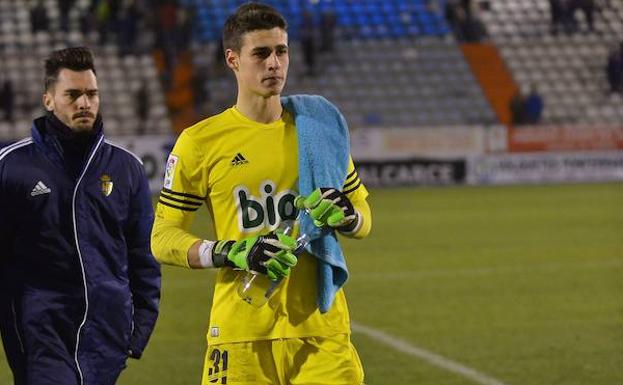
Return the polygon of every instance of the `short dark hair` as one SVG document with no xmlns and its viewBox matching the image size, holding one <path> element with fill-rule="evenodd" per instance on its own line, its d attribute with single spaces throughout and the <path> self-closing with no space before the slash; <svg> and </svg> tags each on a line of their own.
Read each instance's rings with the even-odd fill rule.
<svg viewBox="0 0 623 385">
<path fill-rule="evenodd" d="M 96 73 L 92 51 L 86 47 L 71 47 L 51 52 L 53 53 L 45 60 L 45 89 L 46 91 L 57 82 L 61 69 L 68 69 L 74 71 L 83 71 L 92 70 L 94 74 Z"/>
<path fill-rule="evenodd" d="M 287 31 L 287 23 L 284 17 L 274 8 L 265 4 L 255 2 L 251 2 L 242 5 L 237 8 L 234 14 L 230 15 L 225 23 L 223 31 L 223 39 L 222 43 L 224 49 L 231 49 L 239 53 L 242 45 L 242 38 L 245 33 L 251 32 L 257 30 L 269 30 L 277 27 Z"/>
</svg>

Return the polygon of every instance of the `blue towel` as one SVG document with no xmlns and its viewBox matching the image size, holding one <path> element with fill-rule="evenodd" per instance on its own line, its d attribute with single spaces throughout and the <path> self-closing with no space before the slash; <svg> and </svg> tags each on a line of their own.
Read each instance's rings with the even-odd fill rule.
<svg viewBox="0 0 623 385">
<path fill-rule="evenodd" d="M 350 153 L 349 131 L 345 119 L 336 107 L 323 97 L 308 95 L 296 95 L 281 98 L 282 106 L 293 116 L 297 128 L 299 168 L 299 194 L 307 196 L 318 187 L 331 187 L 341 190 L 346 179 Z M 307 215 L 301 215 L 300 231 L 310 236 L 311 241 L 306 250 L 318 259 L 318 293 L 317 300 L 320 311 L 325 314 L 332 305 L 336 293 L 348 279 L 348 271 L 343 253 L 333 230 L 322 230 L 314 225 L 312 219 Z"/>
</svg>

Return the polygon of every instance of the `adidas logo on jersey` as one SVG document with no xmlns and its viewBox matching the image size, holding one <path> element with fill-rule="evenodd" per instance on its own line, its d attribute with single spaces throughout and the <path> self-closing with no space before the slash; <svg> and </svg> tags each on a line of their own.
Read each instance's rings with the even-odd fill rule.
<svg viewBox="0 0 623 385">
<path fill-rule="evenodd" d="M 38 181 L 34 188 L 32 190 L 30 195 L 34 197 L 35 196 L 51 193 L 51 189 L 46 186 L 42 181 Z"/>
<path fill-rule="evenodd" d="M 237 166 L 249 163 L 249 162 L 241 153 L 237 153 L 237 154 L 231 161 L 231 165 L 233 166 Z"/>
</svg>

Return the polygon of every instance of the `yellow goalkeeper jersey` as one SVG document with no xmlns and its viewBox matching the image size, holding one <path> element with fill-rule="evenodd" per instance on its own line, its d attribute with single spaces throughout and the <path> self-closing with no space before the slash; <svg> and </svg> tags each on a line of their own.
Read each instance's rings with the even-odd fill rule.
<svg viewBox="0 0 623 385">
<path fill-rule="evenodd" d="M 251 235 L 267 233 L 277 227 L 282 219 L 296 219 L 297 213 L 293 203 L 298 191 L 298 149 L 295 123 L 285 109 L 281 119 L 267 125 L 248 119 L 233 107 L 222 113 L 202 121 L 184 131 L 180 136 L 167 162 L 165 178 L 156 213 L 152 242 L 155 256 L 163 263 L 188 267 L 187 250 L 200 238 L 188 233 L 195 211 L 205 202 L 214 225 L 217 239 L 238 240 Z M 266 305 L 258 309 L 244 302 L 237 294 L 238 275 L 245 273 L 228 268 L 220 268 L 217 277 L 208 333 L 208 344 L 216 344 L 267 339 L 333 335 L 350 332 L 348 309 L 343 290 L 339 290 L 332 306 L 326 314 L 320 314 L 317 305 L 317 265 L 315 257 L 303 252 L 288 278 L 281 282 L 279 288 Z M 369 221 L 369 209 L 366 202 L 367 190 L 360 181 L 351 158 L 343 189 L 358 210 L 364 213 L 364 221 Z"/>
</svg>

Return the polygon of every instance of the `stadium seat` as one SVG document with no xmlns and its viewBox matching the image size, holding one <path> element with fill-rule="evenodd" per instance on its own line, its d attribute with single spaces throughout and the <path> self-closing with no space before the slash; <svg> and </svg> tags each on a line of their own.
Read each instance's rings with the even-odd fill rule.
<svg viewBox="0 0 623 385">
<path fill-rule="evenodd" d="M 545 100 L 544 121 L 549 122 L 576 121 L 582 123 L 595 123 L 606 120 L 611 122 L 613 113 L 623 110 L 614 98 L 604 98 L 608 87 L 605 75 L 605 67 L 609 49 L 620 41 L 623 23 L 623 1 L 608 1 L 600 12 L 595 12 L 595 26 L 600 33 L 579 33 L 568 35 L 561 32 L 553 36 L 550 31 L 550 13 L 548 0 L 534 0 L 523 2 L 512 0 L 497 0 L 491 3 L 491 10 L 487 12 L 483 11 L 481 15 L 494 40 L 512 72 L 515 79 L 524 90 L 536 83 Z M 581 12 L 576 13 L 581 32 L 587 30 L 586 20 Z"/>
</svg>

